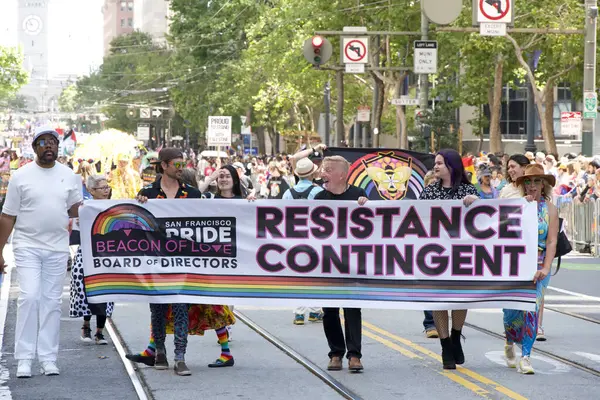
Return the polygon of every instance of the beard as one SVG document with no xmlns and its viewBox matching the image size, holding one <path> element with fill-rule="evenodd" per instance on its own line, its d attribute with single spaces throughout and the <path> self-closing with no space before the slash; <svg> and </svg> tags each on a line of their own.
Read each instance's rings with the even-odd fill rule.
<svg viewBox="0 0 600 400">
<path fill-rule="evenodd" d="M 58 156 L 57 152 L 55 152 L 51 150 L 44 151 L 41 156 L 39 154 L 38 156 L 38 160 L 40 164 L 48 165 L 53 163 L 57 160 Z"/>
</svg>

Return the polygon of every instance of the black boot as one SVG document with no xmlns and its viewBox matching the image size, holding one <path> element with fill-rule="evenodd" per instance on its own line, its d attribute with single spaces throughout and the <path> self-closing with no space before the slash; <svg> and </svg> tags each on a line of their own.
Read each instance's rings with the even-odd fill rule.
<svg viewBox="0 0 600 400">
<path fill-rule="evenodd" d="M 463 352 L 461 344 L 461 330 L 451 329 L 451 340 L 453 347 L 453 353 L 456 364 L 460 365 L 464 364 L 465 360 L 464 352 Z"/>
<path fill-rule="evenodd" d="M 444 339 L 440 339 L 442 347 L 442 353 L 443 369 L 456 369 L 456 363 L 454 357 L 453 347 L 452 343 L 451 338 L 446 338 Z"/>
</svg>

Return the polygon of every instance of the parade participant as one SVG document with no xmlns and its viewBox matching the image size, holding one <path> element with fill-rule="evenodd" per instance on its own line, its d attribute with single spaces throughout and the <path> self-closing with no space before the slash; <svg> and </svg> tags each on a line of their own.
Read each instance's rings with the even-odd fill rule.
<svg viewBox="0 0 600 400">
<path fill-rule="evenodd" d="M 66 267 L 69 254 L 68 217 L 78 217 L 78 207 L 82 199 L 79 178 L 67 167 L 56 162 L 58 156 L 59 134 L 51 128 L 41 128 L 36 131 L 32 143 L 37 160 L 14 172 L 9 184 L 7 196 L 0 219 L 0 269 L 4 268 L 3 249 L 13 228 L 14 232 L 12 242 L 19 281 L 19 296 L 17 304 L 17 318 L 15 332 L 15 357 L 18 361 L 17 378 L 31 378 L 31 365 L 36 353 L 41 364 L 41 372 L 46 375 L 58 375 L 59 371 L 56 362 L 58 356 L 62 293 Z"/>
<path fill-rule="evenodd" d="M 90 199 L 93 197 L 91 193 L 87 187 L 87 181 L 89 177 L 95 174 L 95 172 L 92 163 L 88 162 L 94 160 L 80 160 L 78 168 L 77 173 L 80 177 L 82 181 L 82 191 L 84 200 Z"/>
<path fill-rule="evenodd" d="M 506 337 L 505 352 L 507 366 L 513 368 L 518 367 L 513 343 L 520 343 L 522 348 L 522 356 L 518 364 L 519 373 L 528 374 L 535 374 L 530 359 L 531 350 L 538 330 L 538 312 L 543 306 L 543 296 L 550 279 L 550 273 L 555 254 L 559 228 L 559 220 L 557 208 L 551 202 L 552 189 L 556 181 L 554 176 L 546 174 L 542 165 L 533 164 L 526 167 L 523 175 L 516 180 L 516 184 L 522 190 L 522 195 L 529 201 L 536 201 L 538 206 L 538 260 L 537 271 L 533 279 L 536 284 L 536 312 L 516 310 L 503 310 L 504 316 L 504 325 Z"/>
<path fill-rule="evenodd" d="M 493 199 L 498 198 L 499 193 L 491 184 L 491 180 L 492 174 L 489 168 L 485 167 L 479 171 L 478 181 L 479 185 L 478 192 L 480 199 Z"/>
<path fill-rule="evenodd" d="M 278 162 L 272 160 L 269 164 L 269 177 L 266 183 L 266 187 L 268 192 L 267 199 L 281 199 L 284 193 L 289 189 L 289 185 L 285 179 L 286 171 L 282 169 Z"/>
<path fill-rule="evenodd" d="M 323 191 L 324 189 L 312 183 L 318 172 L 318 168 L 310 159 L 306 157 L 296 160 L 294 155 L 292 159 L 293 170 L 295 174 L 299 178 L 299 182 L 292 188 L 288 189 L 283 195 L 282 200 L 300 199 L 309 200 L 314 199 L 317 194 Z M 294 316 L 293 325 L 304 325 L 306 311 L 309 315 L 308 321 L 312 322 L 318 322 L 323 320 L 323 314 L 319 307 L 301 307 L 294 309 Z M 297 154 L 302 155 L 311 150 L 306 150 Z"/>
<path fill-rule="evenodd" d="M 329 355 L 330 361 L 326 369 L 333 371 L 341 370 L 343 366 L 342 360 L 345 354 L 349 358 L 348 367 L 351 372 L 358 372 L 363 371 L 361 347 L 362 325 L 361 308 L 344 308 L 345 338 L 341 325 L 339 314 L 339 308 L 323 308 L 324 313 L 323 322 L 324 330 L 330 350 Z M 323 180 L 325 190 L 314 196 L 315 200 L 349 200 L 356 201 L 362 198 L 366 201 L 367 195 L 364 189 L 348 184 L 348 176 L 350 165 L 347 160 L 340 156 L 330 156 L 323 159 L 321 176 Z"/>
<path fill-rule="evenodd" d="M 501 191 L 499 197 L 500 198 L 521 198 L 521 193 L 520 188 L 516 186 L 516 181 L 519 177 L 523 175 L 525 167 L 531 164 L 529 160 L 525 155 L 519 154 L 515 154 L 510 157 L 508 162 L 506 166 L 506 175 L 507 183 Z"/>
<path fill-rule="evenodd" d="M 141 180 L 139 174 L 130 166 L 130 156 L 121 153 L 118 158 L 118 163 L 117 168 L 110 172 L 108 178 L 108 182 L 112 189 L 112 199 L 133 199 L 141 188 Z"/>
<path fill-rule="evenodd" d="M 158 152 L 148 152 L 144 157 L 142 161 L 140 169 L 141 169 L 141 177 L 144 185 L 146 186 L 152 184 L 156 180 L 157 176 L 156 172 L 156 168 L 154 164 L 158 159 Z"/>
<path fill-rule="evenodd" d="M 254 188 L 250 177 L 246 175 L 246 169 L 243 164 L 244 163 L 238 162 L 234 162 L 233 166 L 236 170 L 239 176 L 242 187 L 242 192 L 245 198 L 252 193 L 254 193 Z"/>
<path fill-rule="evenodd" d="M 85 291 L 82 252 L 81 248 L 79 247 L 76 254 L 71 275 L 70 296 L 70 318 L 84 318 L 82 329 L 81 340 L 86 343 L 91 343 L 92 341 L 90 322 L 92 315 L 96 315 L 96 332 L 94 336 L 95 343 L 99 345 L 109 344 L 104 337 L 103 332 L 107 317 L 110 317 L 114 308 L 114 303 L 98 303 L 88 304 Z M 87 177 L 86 186 L 94 200 L 104 200 L 110 198 L 110 188 L 104 176 L 98 175 L 91 175 Z"/>
<path fill-rule="evenodd" d="M 420 195 L 420 200 L 463 200 L 464 206 L 469 206 L 479 198 L 477 190 L 468 180 L 466 176 L 460 154 L 454 150 L 444 148 L 437 153 L 433 170 L 438 181 L 426 187 Z M 452 330 L 449 334 L 449 319 L 448 311 L 433 311 L 433 317 L 442 347 L 443 369 L 456 369 L 456 365 L 465 363 L 464 355 L 460 341 L 463 327 L 467 314 L 467 310 L 452 310 Z"/>
<path fill-rule="evenodd" d="M 170 325 L 172 320 L 176 344 L 180 349 L 185 335 L 185 344 L 187 344 L 187 334 L 203 335 L 206 330 L 215 329 L 221 349 L 221 355 L 215 362 L 207 365 L 211 368 L 228 367 L 234 365 L 234 360 L 229 349 L 229 337 L 227 326 L 235 323 L 235 318 L 228 306 L 193 304 L 186 311 L 185 328 L 182 323 L 181 316 L 177 317 L 176 311 L 183 315 L 182 310 L 171 307 L 167 312 L 167 323 L 160 321 L 164 327 L 160 332 L 161 336 L 160 341 L 156 340 L 158 331 L 154 328 L 155 319 L 153 314 L 150 341 L 148 347 L 143 352 L 136 354 L 127 354 L 126 358 L 134 362 L 141 362 L 147 365 L 153 365 L 159 369 L 165 369 L 162 365 L 157 366 L 160 344 L 164 347 L 165 335 L 170 329 Z M 229 179 L 218 177 L 217 184 L 221 189 L 218 194 L 220 198 L 241 198 L 241 189 L 237 178 L 237 184 L 232 184 L 237 174 L 232 166 L 226 166 L 222 168 L 229 172 Z M 200 191 L 193 187 L 179 182 L 181 186 L 177 193 L 183 194 L 174 198 L 183 198 L 184 188 L 188 198 L 202 198 Z M 191 373 L 185 364 L 176 361 L 175 371 L 180 375 L 190 375 Z M 161 184 L 163 178 L 156 181 L 151 187 L 156 196 L 152 198 L 166 198 L 165 191 L 156 192 Z M 181 154 L 178 149 L 163 149 L 159 154 L 160 161 L 173 155 L 177 152 Z M 145 194 L 151 194 L 145 187 L 137 198 L 144 203 L 149 197 Z M 182 170 L 184 163 L 182 157 L 174 160 Z M 168 174 L 169 170 L 164 169 L 164 161 L 158 172 Z M 172 151 L 174 154 L 166 154 L 165 151 Z M 167 364 L 165 356 L 163 365 Z M 178 180 L 182 179 L 179 175 Z M 225 182 L 227 179 L 230 183 Z"/>
<path fill-rule="evenodd" d="M 183 155 L 180 150 L 173 148 L 165 148 L 160 151 L 156 164 L 158 171 L 162 176 L 151 185 L 141 189 L 136 198 L 143 204 L 149 199 L 201 198 L 201 193 L 196 189 L 181 182 L 181 176 L 184 165 Z M 171 310 L 174 316 L 174 341 L 175 349 L 174 370 L 177 375 L 188 377 L 191 373 L 185 362 L 185 355 L 187 344 L 189 318 L 188 313 L 188 304 L 182 303 L 170 304 Z M 152 336 L 155 342 L 156 350 L 154 366 L 158 370 L 168 369 L 168 364 L 165 345 L 167 319 L 166 315 L 169 309 L 169 304 L 158 304 L 150 303 Z"/>
</svg>

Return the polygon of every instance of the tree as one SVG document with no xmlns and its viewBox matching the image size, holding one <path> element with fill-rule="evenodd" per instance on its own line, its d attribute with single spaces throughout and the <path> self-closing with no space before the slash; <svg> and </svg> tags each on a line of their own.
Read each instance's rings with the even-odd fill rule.
<svg viewBox="0 0 600 400">
<path fill-rule="evenodd" d="M 23 55 L 19 48 L 0 46 L 0 99 L 5 101 L 14 96 L 20 88 L 28 82 L 28 74 L 23 67 Z"/>
<path fill-rule="evenodd" d="M 73 84 L 64 89 L 61 93 L 58 100 L 59 110 L 62 112 L 73 112 L 81 108 L 77 102 L 77 85 Z"/>
</svg>

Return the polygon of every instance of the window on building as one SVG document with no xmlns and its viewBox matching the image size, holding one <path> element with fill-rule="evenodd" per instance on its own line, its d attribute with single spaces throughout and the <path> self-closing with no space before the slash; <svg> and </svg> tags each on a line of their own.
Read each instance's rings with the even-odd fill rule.
<svg viewBox="0 0 600 400">
<path fill-rule="evenodd" d="M 125 20 L 123 17 L 120 21 L 121 25 L 121 27 L 125 27 Z"/>
<path fill-rule="evenodd" d="M 128 18 L 128 27 L 133 27 L 133 18 Z"/>
<path fill-rule="evenodd" d="M 120 4 L 120 9 L 121 11 L 125 11 L 126 7 L 126 2 L 124 1 L 123 0 Z"/>
<path fill-rule="evenodd" d="M 570 102 L 572 99 L 572 93 L 568 83 L 560 83 L 557 87 L 557 101 L 566 101 Z"/>
<path fill-rule="evenodd" d="M 134 4 L 131 0 L 130 2 L 128 2 L 127 6 L 129 11 L 133 11 Z"/>
</svg>

